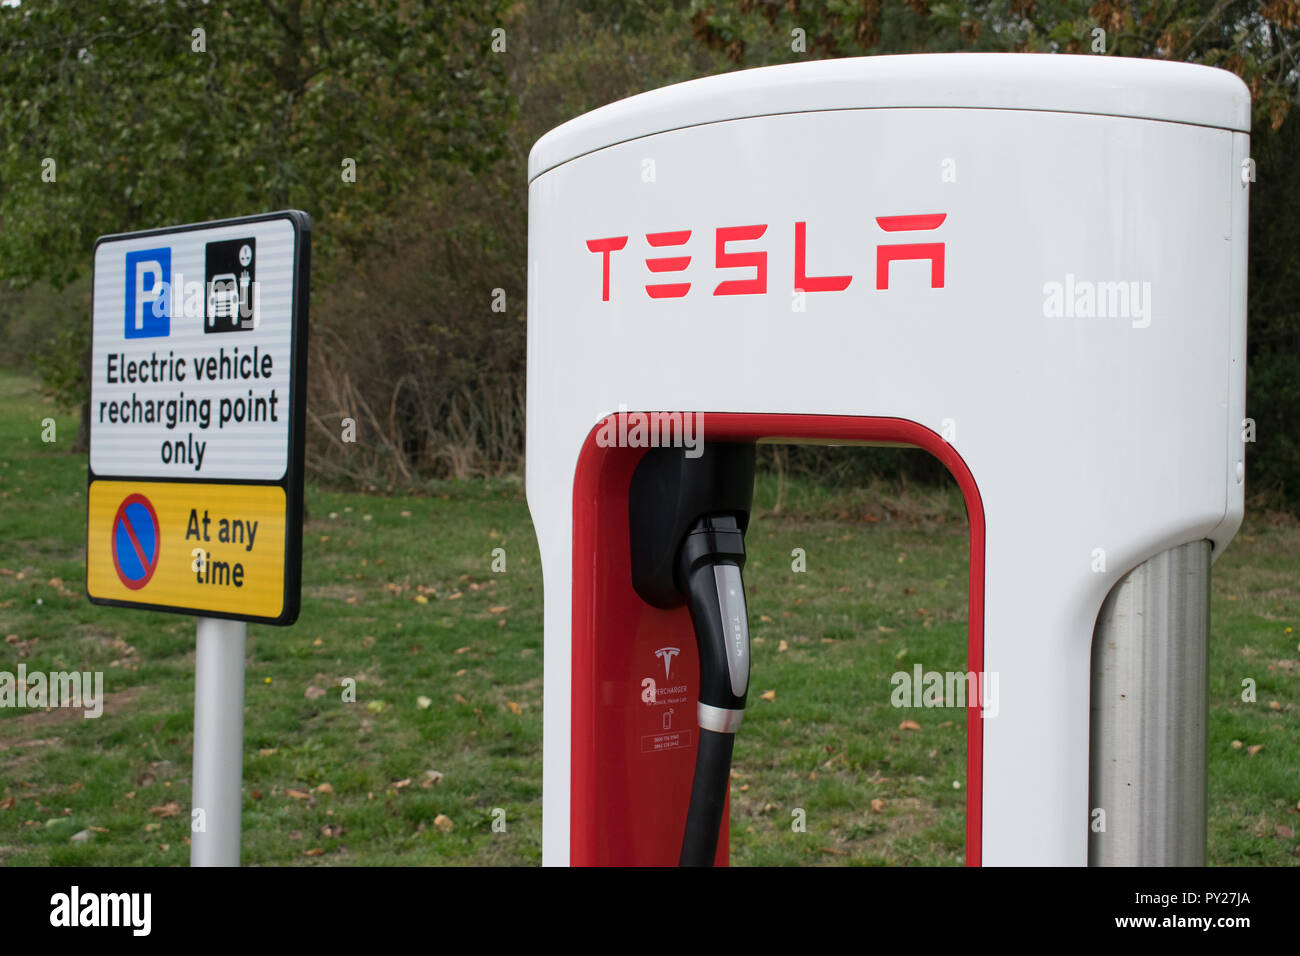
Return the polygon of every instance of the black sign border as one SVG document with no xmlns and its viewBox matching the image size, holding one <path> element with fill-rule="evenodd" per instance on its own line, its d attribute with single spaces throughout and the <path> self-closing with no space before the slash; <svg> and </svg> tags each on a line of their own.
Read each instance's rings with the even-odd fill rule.
<svg viewBox="0 0 1300 956">
<path fill-rule="evenodd" d="M 278 480 L 235 480 L 219 478 L 168 478 L 95 474 L 90 464 L 91 456 L 87 451 L 87 564 L 83 589 L 90 604 L 121 607 L 282 626 L 293 625 L 299 616 L 301 604 L 302 529 L 304 489 L 305 419 L 310 261 L 312 225 L 308 214 L 300 210 L 283 210 L 276 212 L 98 237 L 92 251 L 92 292 L 91 311 L 93 356 L 94 291 L 93 266 L 99 246 L 104 243 L 278 220 L 288 220 L 294 231 L 294 285 L 291 304 L 290 365 L 289 387 L 291 406 L 288 430 L 289 449 L 285 474 Z M 90 487 L 97 480 L 201 485 L 208 484 L 282 487 L 285 494 L 286 514 L 282 607 L 277 618 L 96 597 L 89 593 L 89 556 L 92 545 L 89 539 Z"/>
</svg>

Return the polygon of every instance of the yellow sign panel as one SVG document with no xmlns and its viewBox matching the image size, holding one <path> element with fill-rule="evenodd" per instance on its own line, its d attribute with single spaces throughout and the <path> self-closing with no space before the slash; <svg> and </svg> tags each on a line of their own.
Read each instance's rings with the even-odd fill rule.
<svg viewBox="0 0 1300 956">
<path fill-rule="evenodd" d="M 286 547 L 286 495 L 280 486 L 264 485 L 96 480 L 89 487 L 87 591 L 91 599 L 128 604 L 271 619 L 278 619 L 284 610 Z"/>
</svg>

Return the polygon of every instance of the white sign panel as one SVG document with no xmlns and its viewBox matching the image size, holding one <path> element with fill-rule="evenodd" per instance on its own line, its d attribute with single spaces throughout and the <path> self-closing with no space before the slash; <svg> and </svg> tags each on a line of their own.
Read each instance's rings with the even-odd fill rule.
<svg viewBox="0 0 1300 956">
<path fill-rule="evenodd" d="M 285 213 L 267 217 L 101 239 L 95 248 L 93 294 L 93 357 L 90 410 L 90 464 L 93 475 L 220 480 L 281 481 L 291 462 L 291 400 L 296 285 L 301 234 L 308 227 L 302 214 Z"/>
</svg>

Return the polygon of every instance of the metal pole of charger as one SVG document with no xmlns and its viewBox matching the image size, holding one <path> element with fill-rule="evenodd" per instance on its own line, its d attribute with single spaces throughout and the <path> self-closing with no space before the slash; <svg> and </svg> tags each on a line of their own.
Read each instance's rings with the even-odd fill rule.
<svg viewBox="0 0 1300 956">
<path fill-rule="evenodd" d="M 1203 539 L 1162 552 L 1135 568 L 1117 583 L 1103 604 L 1096 623 L 1092 653 L 1090 772 L 1090 817 L 1105 811 L 1096 821 L 1090 819 L 1087 862 L 1094 866 L 1205 866 L 1207 854 L 1208 668 L 1211 543 Z"/>
<path fill-rule="evenodd" d="M 200 617 L 197 622 L 191 835 L 190 866 L 239 866 L 240 854 L 241 803 L 245 657 L 247 626 L 244 622 Z"/>
</svg>

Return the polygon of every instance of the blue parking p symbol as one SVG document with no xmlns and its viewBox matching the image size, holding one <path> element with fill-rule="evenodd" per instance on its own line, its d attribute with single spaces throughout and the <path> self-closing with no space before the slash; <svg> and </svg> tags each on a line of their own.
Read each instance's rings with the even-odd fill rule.
<svg viewBox="0 0 1300 956">
<path fill-rule="evenodd" d="M 170 288 L 171 282 L 170 247 L 155 248 L 126 253 L 125 312 L 124 334 L 127 339 L 169 336 L 170 329 Z"/>
</svg>

